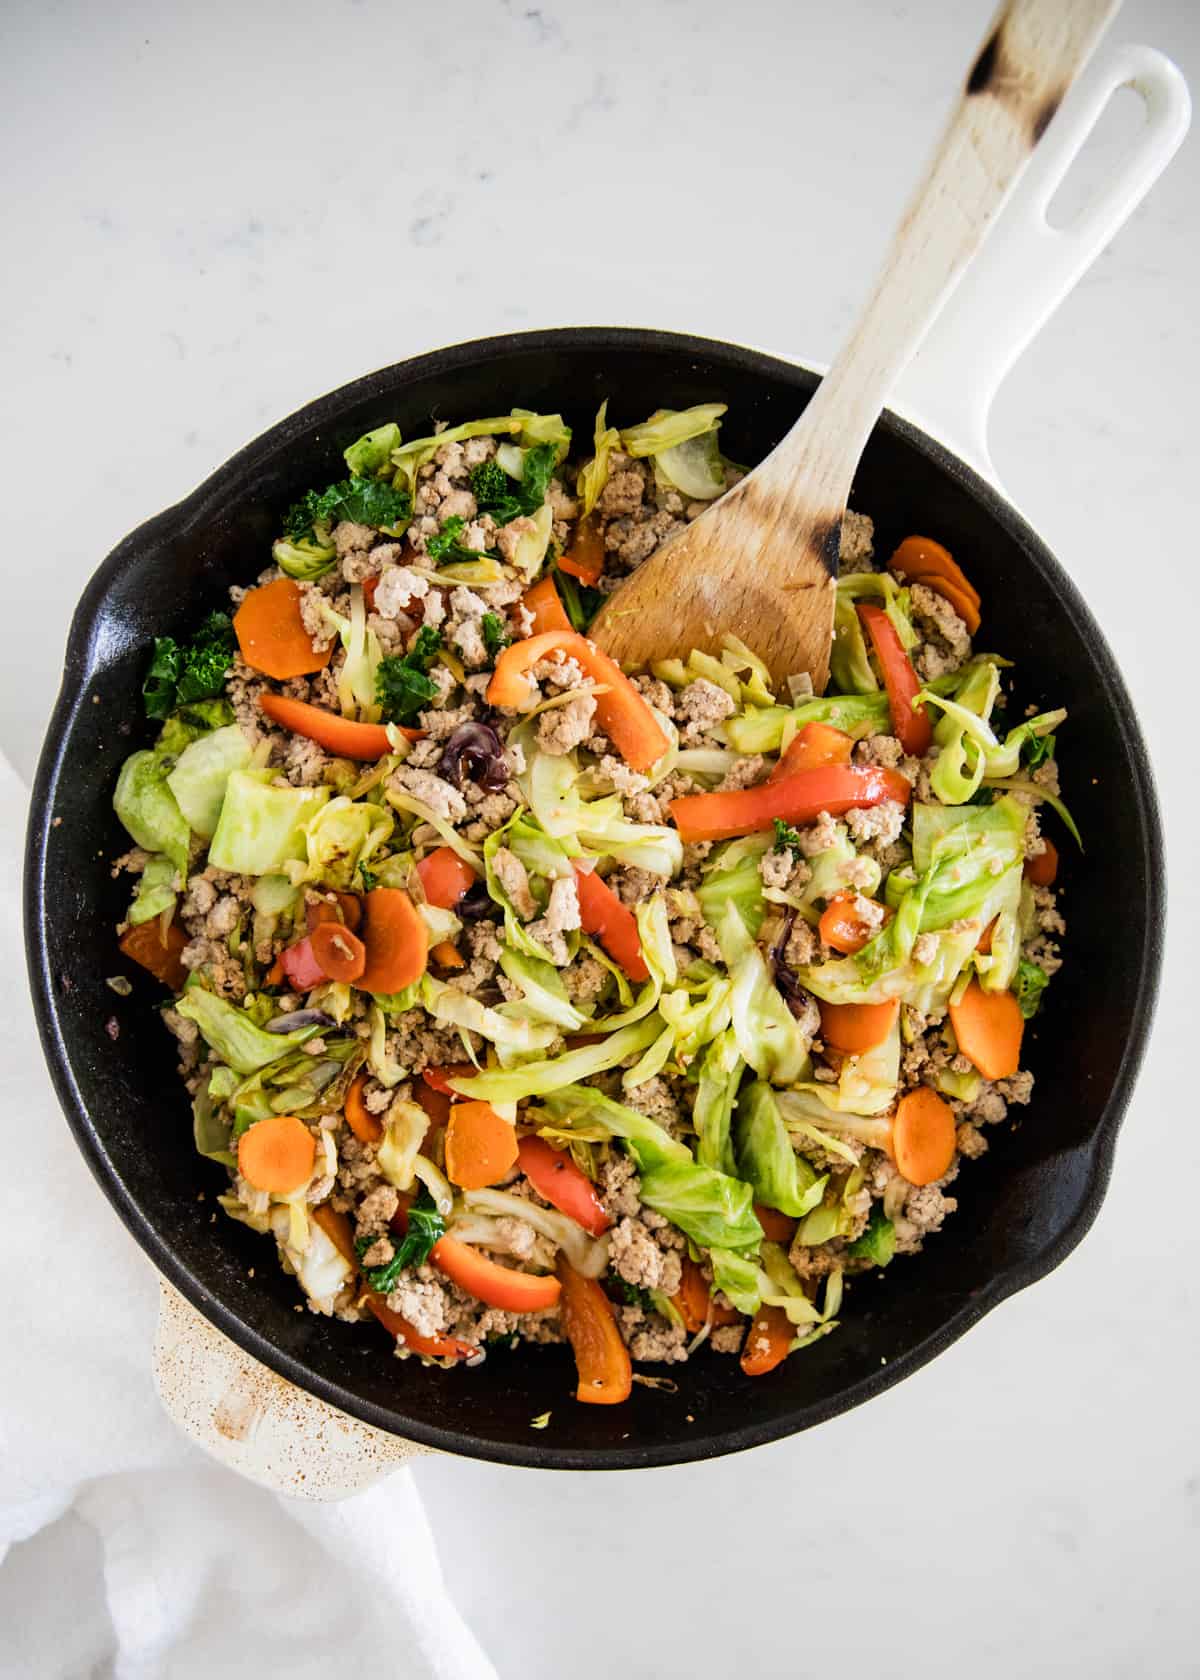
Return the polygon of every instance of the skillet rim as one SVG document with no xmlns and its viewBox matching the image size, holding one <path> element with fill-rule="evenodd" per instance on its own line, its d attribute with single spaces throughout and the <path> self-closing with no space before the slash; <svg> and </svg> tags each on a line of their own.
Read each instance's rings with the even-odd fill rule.
<svg viewBox="0 0 1200 1680">
<path fill-rule="evenodd" d="M 1143 1059 L 1155 1012 L 1165 924 L 1165 855 L 1159 807 L 1147 748 L 1116 660 L 1079 590 L 1039 536 L 1008 499 L 938 440 L 888 409 L 877 423 L 953 479 L 1018 546 L 1026 563 L 1040 571 L 1071 617 L 1085 628 L 1095 678 L 1112 706 L 1132 774 L 1130 784 L 1142 839 L 1141 869 L 1145 885 L 1144 933 L 1132 993 L 1130 1031 L 1120 1068 L 1086 1147 L 1086 1189 L 1074 1218 L 1036 1253 L 999 1271 L 933 1333 L 862 1380 L 823 1401 L 800 1405 L 790 1413 L 705 1435 L 704 1427 L 676 1442 L 596 1450 L 539 1442 L 493 1442 L 417 1420 L 399 1420 L 395 1411 L 361 1399 L 278 1348 L 190 1273 L 119 1178 L 81 1097 L 61 1027 L 45 937 L 46 857 L 49 821 L 70 740 L 94 666 L 95 630 L 114 579 L 151 543 L 205 519 L 261 460 L 298 436 L 336 424 L 342 410 L 406 380 L 447 374 L 516 353 L 583 350 L 668 351 L 765 378 L 820 377 L 809 366 L 735 343 L 647 328 L 565 327 L 498 335 L 442 347 L 366 375 L 313 400 L 246 444 L 180 502 L 142 523 L 113 549 L 90 578 L 71 620 L 61 685 L 39 759 L 30 801 L 23 891 L 28 972 L 39 1036 L 58 1098 L 84 1159 L 123 1223 L 163 1276 L 206 1318 L 243 1350 L 288 1381 L 370 1426 L 441 1452 L 524 1468 L 630 1470 L 702 1461 L 787 1438 L 870 1400 L 940 1355 L 1001 1302 L 1053 1271 L 1077 1246 L 1098 1215 L 1110 1179 L 1116 1140 Z"/>
</svg>

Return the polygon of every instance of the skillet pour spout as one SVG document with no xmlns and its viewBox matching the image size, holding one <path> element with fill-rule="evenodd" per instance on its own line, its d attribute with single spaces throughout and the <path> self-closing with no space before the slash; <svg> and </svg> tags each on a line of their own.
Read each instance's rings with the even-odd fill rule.
<svg viewBox="0 0 1200 1680">
<path fill-rule="evenodd" d="M 885 1278 L 856 1279 L 843 1327 L 764 1380 L 747 1381 L 734 1361 L 704 1354 L 671 1372 L 676 1393 L 638 1386 L 623 1408 L 578 1406 L 568 1350 L 491 1351 L 480 1369 L 443 1371 L 388 1359 L 372 1329 L 296 1312 L 292 1280 L 262 1261 L 261 1239 L 233 1221 L 209 1219 L 224 1173 L 195 1154 L 186 1096 L 174 1073 L 173 1043 L 156 1018 L 162 994 L 148 978 L 120 1001 L 105 986 L 127 889 L 110 879 L 107 860 L 127 845 L 110 807 L 113 781 L 132 740 L 121 728 L 141 716 L 140 688 L 152 636 L 183 632 L 250 575 L 289 503 L 308 486 L 339 477 L 344 446 L 392 418 L 408 437 L 428 431 L 430 416 L 452 419 L 516 404 L 563 416 L 585 438 L 603 397 L 616 424 L 714 399 L 728 404 L 721 445 L 737 461 L 758 461 L 792 425 L 819 383 L 813 372 L 738 346 L 659 332 L 596 328 L 527 333 L 455 346 L 380 371 L 319 399 L 251 443 L 186 500 L 133 532 L 102 564 L 84 593 L 70 633 L 62 689 L 39 764 L 29 824 L 25 894 L 29 970 L 42 1042 L 65 1113 L 88 1163 L 122 1219 L 165 1277 L 222 1332 L 282 1376 L 364 1422 L 432 1448 L 511 1464 L 570 1469 L 629 1469 L 709 1458 L 796 1433 L 869 1399 L 948 1348 L 990 1308 L 1054 1268 L 1086 1233 L 1105 1193 L 1116 1135 L 1147 1038 L 1158 975 L 1163 917 L 1163 850 L 1152 778 L 1133 706 L 1105 641 L 1079 592 L 1033 531 L 1000 494 L 934 439 L 886 412 L 866 447 L 850 505 L 874 517 L 880 555 L 914 530 L 936 537 L 961 558 L 984 598 L 989 641 L 1017 659 L 1020 700 L 1064 704 L 1071 714 L 1071 766 L 1065 792 L 1088 849 L 1064 860 L 1071 925 L 1067 962 L 1030 1034 L 1036 1093 L 1019 1129 L 996 1131 L 988 1155 L 955 1185 L 962 1210 L 918 1257 Z M 531 1433 L 530 1420 L 550 1410 L 552 1427 Z M 122 1029 L 114 1042 L 104 1028 L 115 1009 Z"/>
</svg>

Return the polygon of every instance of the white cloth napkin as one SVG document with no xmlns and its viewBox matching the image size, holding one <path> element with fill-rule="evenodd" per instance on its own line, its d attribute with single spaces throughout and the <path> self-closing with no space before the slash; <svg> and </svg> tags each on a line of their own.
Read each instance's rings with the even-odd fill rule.
<svg viewBox="0 0 1200 1680">
<path fill-rule="evenodd" d="M 322 1506 L 276 1497 L 213 1462 L 180 1434 L 159 1405 L 152 1378 L 151 1352 L 158 1293 L 156 1275 L 108 1205 L 79 1155 L 44 1068 L 26 985 L 20 918 L 20 890 L 26 790 L 0 755 L 0 1100 L 5 1144 L 0 1203 L 0 1675 L 22 1680 L 66 1680 L 112 1674 L 116 1680 L 210 1680 L 213 1675 L 325 1680 L 332 1673 L 434 1676 L 438 1680 L 495 1680 L 495 1671 L 449 1599 L 419 1494 L 407 1469 L 342 1504 Z"/>
</svg>

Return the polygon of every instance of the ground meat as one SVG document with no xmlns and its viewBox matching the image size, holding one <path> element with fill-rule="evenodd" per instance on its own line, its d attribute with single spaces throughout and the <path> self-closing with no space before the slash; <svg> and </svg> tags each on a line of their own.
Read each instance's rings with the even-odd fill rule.
<svg viewBox="0 0 1200 1680">
<path fill-rule="evenodd" d="M 625 1093 L 624 1099 L 627 1106 L 663 1125 L 668 1130 L 674 1130 L 681 1118 L 679 1103 L 667 1080 L 660 1076 L 655 1076 Z"/>
<path fill-rule="evenodd" d="M 896 801 L 885 800 L 871 807 L 854 807 L 846 813 L 846 824 L 852 838 L 859 843 L 876 840 L 888 845 L 898 839 L 905 821 L 905 807 Z"/>
<path fill-rule="evenodd" d="M 765 766 L 765 759 L 760 755 L 749 755 L 738 758 L 716 786 L 717 792 L 739 791 L 752 786 L 759 781 Z"/>
<path fill-rule="evenodd" d="M 958 1204 L 955 1198 L 945 1196 L 941 1188 L 935 1183 L 911 1190 L 894 1222 L 897 1253 L 915 1253 L 922 1247 L 925 1236 L 940 1230 L 945 1218 L 956 1210 Z"/>
<path fill-rule="evenodd" d="M 613 562 L 609 575 L 614 582 L 621 571 L 632 570 L 667 540 L 687 528 L 684 520 L 664 511 L 651 511 L 645 505 L 636 512 L 614 519 L 605 530 L 606 549 Z"/>
<path fill-rule="evenodd" d="M 463 725 L 478 720 L 479 708 L 469 703 L 456 708 L 428 709 L 419 714 L 419 724 L 431 740 L 441 742 Z"/>
<path fill-rule="evenodd" d="M 716 1327 L 709 1335 L 709 1345 L 715 1352 L 734 1354 L 740 1351 L 747 1327 L 742 1323 L 735 1323 Z"/>
<path fill-rule="evenodd" d="M 282 767 L 289 782 L 294 786 L 308 787 L 321 784 L 327 767 L 331 761 L 329 755 L 315 742 L 301 735 L 291 734 L 286 739 L 282 761 Z"/>
<path fill-rule="evenodd" d="M 871 517 L 848 510 L 844 513 L 840 536 L 840 571 L 843 576 L 872 570 L 874 525 Z"/>
<path fill-rule="evenodd" d="M 212 988 L 219 996 L 234 1001 L 240 1000 L 245 994 L 245 978 L 242 962 L 231 957 L 223 940 L 215 940 L 202 935 L 193 938 L 181 953 L 181 962 L 191 971 L 202 970 L 208 975 Z"/>
<path fill-rule="evenodd" d="M 518 916 L 527 921 L 538 915 L 538 907 L 531 893 L 527 871 L 518 857 L 508 847 L 500 847 L 492 858 L 492 868 L 497 880 L 512 904 Z"/>
<path fill-rule="evenodd" d="M 956 1128 L 956 1146 L 959 1154 L 968 1159 L 978 1159 L 988 1148 L 987 1140 L 974 1124 L 964 1121 Z"/>
<path fill-rule="evenodd" d="M 682 1325 L 673 1324 L 656 1312 L 646 1312 L 641 1306 L 627 1306 L 618 1309 L 617 1318 L 620 1331 L 628 1346 L 631 1358 L 640 1363 L 676 1363 L 686 1359 L 687 1333 Z"/>
<path fill-rule="evenodd" d="M 604 753 L 595 767 L 593 773 L 597 781 L 628 799 L 633 799 L 645 792 L 648 785 L 647 777 L 634 771 L 620 759 L 611 753 Z M 632 813 L 631 807 L 626 807 Z"/>
<path fill-rule="evenodd" d="M 609 886 L 615 889 L 623 904 L 631 907 L 636 906 L 662 887 L 664 877 L 638 866 L 626 865 L 615 870 L 608 879 Z"/>
<path fill-rule="evenodd" d="M 356 1233 L 360 1236 L 372 1236 L 387 1231 L 399 1204 L 399 1196 L 394 1187 L 384 1182 L 364 1196 L 356 1211 Z"/>
<path fill-rule="evenodd" d="M 556 706 L 540 715 L 537 736 L 539 746 L 550 755 L 560 756 L 572 750 L 589 736 L 597 702 L 591 693 L 585 692 L 573 696 L 564 705 Z"/>
<path fill-rule="evenodd" d="M 369 551 L 376 539 L 376 532 L 372 527 L 343 519 L 333 530 L 333 540 L 338 559 L 344 561 L 347 556 L 359 551 Z"/>
<path fill-rule="evenodd" d="M 732 696 L 721 686 L 704 678 L 698 678 L 681 690 L 676 702 L 676 719 L 681 725 L 681 740 L 693 745 L 716 724 L 732 716 L 737 708 Z"/>
<path fill-rule="evenodd" d="M 790 850 L 785 849 L 781 851 L 767 851 L 760 859 L 759 872 L 764 886 L 785 891 L 798 864 Z M 812 874 L 804 865 L 806 872 L 806 878 Z"/>
<path fill-rule="evenodd" d="M 545 915 L 529 927 L 530 936 L 543 946 L 551 962 L 558 967 L 565 967 L 572 959 L 565 937 L 565 933 L 577 930 L 581 925 L 578 893 L 575 880 L 572 876 L 556 878 L 551 888 Z"/>
<path fill-rule="evenodd" d="M 643 674 L 631 678 L 632 684 L 649 704 L 670 719 L 674 717 L 674 697 L 671 689 L 666 683 L 652 676 Z"/>
<path fill-rule="evenodd" d="M 403 1317 L 418 1335 L 432 1337 L 440 1335 L 447 1327 L 450 1305 L 448 1288 L 428 1265 L 404 1273 L 386 1299 L 389 1309 Z"/>
<path fill-rule="evenodd" d="M 899 768 L 904 758 L 904 751 L 898 739 L 891 735 L 879 734 L 870 737 L 857 743 L 854 752 L 855 762 L 867 765 L 877 765 L 890 768 Z"/>
<path fill-rule="evenodd" d="M 918 935 L 913 945 L 912 954 L 913 961 L 919 966 L 923 966 L 933 961 L 937 954 L 939 942 L 937 935 L 931 932 L 926 932 Z"/>
<path fill-rule="evenodd" d="M 811 858 L 829 849 L 838 843 L 841 836 L 838 824 L 828 812 L 822 811 L 814 823 L 799 830 L 799 845 L 804 858 Z"/>
<path fill-rule="evenodd" d="M 811 925 L 801 917 L 797 916 L 785 949 L 785 959 L 790 966 L 795 967 L 805 966 L 816 962 L 820 955 L 820 942 Z"/>
<path fill-rule="evenodd" d="M 497 538 L 497 544 L 502 559 L 510 564 L 514 563 L 522 538 L 535 536 L 537 528 L 533 519 L 523 514 L 500 527 Z"/>
<path fill-rule="evenodd" d="M 649 1290 L 660 1289 L 669 1296 L 676 1293 L 681 1283 L 681 1261 L 677 1251 L 660 1246 L 644 1223 L 634 1218 L 624 1217 L 614 1228 L 610 1236 L 610 1262 L 619 1276 L 632 1285 Z"/>
<path fill-rule="evenodd" d="M 387 786 L 394 791 L 406 792 L 431 808 L 436 814 L 453 823 L 465 817 L 467 810 L 466 800 L 456 788 L 428 770 L 408 767 L 402 764 L 390 777 Z"/>
<path fill-rule="evenodd" d="M 586 1004 L 597 998 L 602 992 L 609 978 L 608 970 L 594 958 L 585 953 L 579 956 L 564 970 L 562 978 L 570 999 L 577 1004 Z"/>
<path fill-rule="evenodd" d="M 640 461 L 631 458 L 618 451 L 612 451 L 608 459 L 608 477 L 597 501 L 597 513 L 605 520 L 634 513 L 642 507 L 648 482 L 647 470 Z"/>
<path fill-rule="evenodd" d="M 389 566 L 383 570 L 375 592 L 373 611 L 385 619 L 395 620 L 416 602 L 425 600 L 429 595 L 430 587 L 427 579 L 405 566 Z"/>
<path fill-rule="evenodd" d="M 611 1218 L 618 1219 L 636 1214 L 639 1208 L 639 1193 L 640 1185 L 635 1166 L 631 1158 L 620 1152 L 614 1150 L 601 1165 L 599 1173 L 599 1187 L 602 1199 Z"/>
<path fill-rule="evenodd" d="M 965 624 L 948 601 L 925 585 L 915 584 L 910 588 L 913 617 L 926 634 L 927 642 L 916 650 L 913 662 L 919 674 L 928 681 L 958 669 L 970 655 L 970 638 Z"/>
</svg>

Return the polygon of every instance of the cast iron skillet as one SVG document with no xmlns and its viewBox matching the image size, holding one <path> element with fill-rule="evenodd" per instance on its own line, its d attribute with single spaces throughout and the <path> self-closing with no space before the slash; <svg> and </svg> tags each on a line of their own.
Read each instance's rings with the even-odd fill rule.
<svg viewBox="0 0 1200 1680">
<path fill-rule="evenodd" d="M 571 1355 L 563 1348 L 490 1353 L 481 1369 L 444 1372 L 394 1360 L 375 1325 L 352 1326 L 295 1311 L 298 1293 L 259 1237 L 213 1211 L 225 1173 L 193 1152 L 188 1104 L 174 1069 L 173 1042 L 155 1018 L 163 994 L 145 977 L 123 1001 L 104 982 L 123 968 L 112 931 L 128 900 L 128 881 L 112 882 L 106 860 L 128 845 L 110 807 L 119 762 L 149 735 L 138 694 L 152 635 L 184 631 L 262 567 L 283 506 L 306 487 L 342 475 L 341 449 L 366 430 L 394 417 L 407 437 L 427 431 L 431 415 L 452 420 L 520 405 L 563 413 L 585 439 L 602 396 L 619 424 L 712 398 L 730 405 L 721 440 L 730 457 L 753 463 L 785 433 L 818 382 L 812 372 L 736 346 L 645 330 L 575 329 L 500 337 L 441 350 L 373 374 L 316 401 L 248 446 L 185 501 L 141 526 L 104 561 L 84 593 L 70 632 L 62 689 L 38 767 L 28 834 L 26 904 L 29 967 L 41 1037 L 62 1105 L 90 1167 L 131 1232 L 170 1281 L 227 1336 L 286 1378 L 368 1423 L 442 1450 L 524 1466 L 623 1469 L 683 1462 L 733 1452 L 800 1431 L 871 1398 L 944 1350 L 997 1303 L 1055 1268 L 1088 1230 L 1106 1189 L 1117 1131 L 1151 1023 L 1164 914 L 1162 844 L 1150 768 L 1128 694 L 1101 634 L 1077 590 L 1034 533 L 998 493 L 922 432 L 888 414 L 877 428 L 860 468 L 852 505 L 874 516 L 880 553 L 913 530 L 938 537 L 960 558 L 985 599 L 985 645 L 1018 659 L 1019 700 L 1069 707 L 1063 759 L 1066 793 L 1088 847 L 1081 857 L 1058 831 L 1069 924 L 1068 962 L 1035 1026 L 1027 1060 L 1037 1076 L 1036 1098 L 1015 1129 L 997 1128 L 982 1162 L 966 1165 L 954 1190 L 961 1208 L 923 1254 L 850 1288 L 842 1327 L 766 1379 L 746 1380 L 732 1358 L 704 1354 L 671 1373 L 677 1394 L 637 1387 L 625 1407 L 587 1407 L 574 1402 Z M 530 1419 L 550 1409 L 551 1427 L 531 1432 Z"/>
</svg>

